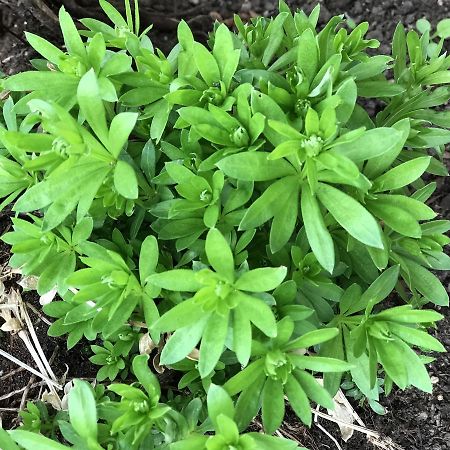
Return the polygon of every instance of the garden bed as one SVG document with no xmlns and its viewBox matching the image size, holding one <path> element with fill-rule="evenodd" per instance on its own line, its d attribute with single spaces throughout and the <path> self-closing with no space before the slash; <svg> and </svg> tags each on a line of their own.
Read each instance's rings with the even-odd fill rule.
<svg viewBox="0 0 450 450">
<path fill-rule="evenodd" d="M 443 450 L 449 448 L 450 436 L 448 425 L 450 418 L 450 358 L 448 354 L 440 354 L 429 367 L 434 385 L 433 395 L 429 395 L 413 390 L 405 392 L 397 391 L 390 397 L 381 402 L 388 412 L 385 416 L 378 416 L 368 408 L 354 405 L 355 409 L 368 428 L 376 431 L 390 439 L 397 446 L 406 450 Z M 149 1 L 141 4 L 151 3 L 151 8 L 143 8 L 143 21 L 153 21 L 155 25 L 151 33 L 154 44 L 166 51 L 171 48 L 176 36 L 176 26 L 179 19 L 186 18 L 198 40 L 204 40 L 215 19 L 231 24 L 233 13 L 240 13 L 245 19 L 257 15 L 269 15 L 277 8 L 274 0 L 255 0 L 243 2 L 232 0 L 220 0 L 208 1 L 197 0 Z M 450 3 L 445 0 L 433 0 L 426 2 L 419 0 L 396 1 L 392 0 L 328 0 L 322 2 L 321 21 L 326 22 L 334 14 L 344 12 L 357 23 L 367 20 L 371 25 L 371 37 L 378 39 L 385 45 L 390 42 L 396 23 L 401 20 L 406 26 L 414 24 L 417 19 L 426 16 L 433 24 L 445 17 L 450 17 Z M 48 14 L 37 13 L 23 14 L 22 8 L 32 4 L 31 0 L 0 0 L 2 23 L 0 42 L 0 69 L 6 73 L 14 73 L 26 68 L 33 53 L 23 40 L 23 30 L 37 32 L 57 42 L 59 38 L 55 33 L 56 16 L 50 12 L 57 11 L 57 0 L 48 1 Z M 48 326 L 39 315 L 30 311 L 42 347 L 48 358 L 53 358 L 52 366 L 60 377 L 68 369 L 67 378 L 94 378 L 97 369 L 89 363 L 90 350 L 88 345 L 82 343 L 69 352 L 65 348 L 65 339 L 47 338 L 46 331 Z M 0 398 L 18 390 L 15 395 L 0 401 L 0 412 L 5 429 L 18 424 L 15 409 L 19 407 L 23 397 L 22 387 L 30 386 L 38 380 L 30 380 L 30 374 L 25 371 L 14 372 L 18 367 L 0 358 Z M 335 443 L 316 426 L 309 430 L 300 425 L 298 419 L 292 414 L 290 422 L 288 415 L 284 429 L 310 449 L 337 448 Z M 450 184 L 448 179 L 440 179 L 438 183 L 438 188 L 431 200 L 431 205 L 443 218 L 450 219 Z M 19 359 L 31 365 L 33 361 L 19 337 L 0 333 L 0 348 L 14 355 Z M 365 435 L 357 433 L 346 444 L 340 440 L 338 427 L 320 418 L 320 424 L 336 437 L 343 449 L 368 449 L 373 447 L 367 440 Z M 97 1 L 63 1 L 74 17 L 95 16 L 99 12 L 90 6 Z M 450 350 L 450 315 L 448 309 L 442 309 L 442 313 L 446 316 L 434 335 Z M 0 242 L 0 268 L 5 269 L 9 259 L 8 247 Z M 10 214 L 4 211 L 0 216 L 0 235 L 9 227 Z M 40 306 L 34 293 L 25 292 L 22 297 L 39 311 Z M 316 2 L 306 1 L 289 1 L 290 6 L 300 6 L 308 12 Z M 18 276 L 8 276 L 3 280 L 7 288 L 17 288 Z M 39 387 L 29 389 L 27 399 L 35 399 L 39 393 Z M 441 278 L 445 286 L 449 285 L 450 277 L 444 274 Z M 382 51 L 389 52 L 385 46 Z"/>
</svg>

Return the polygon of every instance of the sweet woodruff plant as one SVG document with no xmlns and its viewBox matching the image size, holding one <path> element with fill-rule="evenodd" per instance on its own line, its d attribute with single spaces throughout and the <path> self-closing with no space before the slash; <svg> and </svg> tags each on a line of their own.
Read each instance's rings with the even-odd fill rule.
<svg viewBox="0 0 450 450">
<path fill-rule="evenodd" d="M 426 369 L 431 353 L 445 350 L 428 332 L 443 317 L 435 310 L 448 305 L 448 295 L 433 271 L 450 269 L 450 259 L 443 251 L 450 222 L 439 219 L 427 203 L 437 188 L 432 176 L 448 174 L 442 162 L 444 147 L 450 140 L 450 112 L 438 108 L 450 100 L 450 59 L 442 48 L 450 33 L 450 20 L 439 22 L 436 33 L 425 19 L 418 22 L 418 32 L 396 27 L 391 56 L 377 54 L 378 40 L 367 39 L 368 23 L 355 25 L 338 15 L 318 29 L 319 6 L 308 16 L 303 11 L 291 12 L 282 0 L 276 18 L 254 18 L 248 24 L 235 17 L 236 32 L 217 22 L 206 43 L 196 42 L 186 22 L 179 22 L 178 43 L 168 55 L 154 48 L 146 30 L 140 30 L 138 5 L 125 4 L 125 19 L 109 2 L 99 1 L 111 23 L 86 18 L 80 31 L 64 8 L 59 13 L 66 51 L 29 32 L 26 39 L 42 58 L 33 60 L 34 70 L 3 78 L 0 172 L 1 208 L 13 207 L 13 229 L 1 237 L 12 248 L 11 266 L 38 278 L 37 293 L 55 298 L 43 311 L 54 319 L 49 336 L 66 336 L 69 349 L 83 339 L 93 342 L 91 362 L 100 366 L 96 387 L 77 380 L 69 395 L 69 410 L 56 413 L 42 403 L 30 404 L 17 431 L 0 431 L 2 449 L 89 449 L 249 450 L 296 449 L 298 443 L 272 436 L 282 423 L 288 406 L 304 424 L 311 425 L 311 403 L 332 409 L 335 392 L 349 384 L 377 411 L 380 392 L 412 386 L 431 393 L 432 385 Z M 264 433 L 247 432 L 250 423 L 260 413 Z M 368 97 L 376 100 L 377 112 L 365 108 Z M 157 373 L 171 373 L 160 386 Z"/>
</svg>

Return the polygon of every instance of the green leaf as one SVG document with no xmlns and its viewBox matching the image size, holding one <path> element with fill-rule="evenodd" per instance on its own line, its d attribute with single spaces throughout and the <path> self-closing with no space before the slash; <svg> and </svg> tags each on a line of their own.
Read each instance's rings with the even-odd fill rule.
<svg viewBox="0 0 450 450">
<path fill-rule="evenodd" d="M 15 443 L 10 436 L 4 429 L 0 428 L 0 447 L 4 450 L 20 450 L 18 446 Z"/>
<path fill-rule="evenodd" d="M 98 137 L 105 147 L 108 147 L 109 141 L 109 133 L 106 122 L 106 117 L 103 102 L 101 98 L 97 77 L 93 69 L 90 69 L 81 79 L 78 86 L 77 97 L 81 112 L 94 132 Z"/>
<path fill-rule="evenodd" d="M 232 155 L 225 158 L 216 164 L 227 176 L 245 181 L 267 181 L 295 174 L 293 167 L 286 161 L 282 159 L 278 160 L 267 160 L 268 153 L 260 152 L 245 152 Z"/>
<path fill-rule="evenodd" d="M 273 57 L 276 53 L 282 41 L 284 36 L 283 29 L 283 25 L 289 13 L 280 12 L 271 23 L 269 28 L 270 32 L 268 41 L 267 45 L 264 50 L 262 57 L 262 63 L 267 67 L 271 61 Z"/>
<path fill-rule="evenodd" d="M 310 426 L 312 421 L 312 416 L 310 404 L 307 396 L 299 383 L 292 374 L 290 375 L 285 385 L 285 391 L 288 398 L 290 404 L 292 408 L 298 417 L 308 426 Z"/>
<path fill-rule="evenodd" d="M 411 127 L 409 118 L 401 120 L 393 125 L 394 129 L 401 133 L 401 137 L 396 145 L 393 146 L 389 152 L 375 158 L 370 159 L 365 165 L 364 169 L 364 173 L 369 179 L 373 179 L 380 175 L 391 167 L 401 152 L 409 136 Z"/>
<path fill-rule="evenodd" d="M 193 49 L 194 47 L 194 59 L 198 69 L 203 79 L 204 79 L 208 86 L 212 86 L 216 83 L 220 81 L 220 71 L 216 61 L 214 57 L 208 50 L 205 46 L 199 43 L 195 43 Z"/>
<path fill-rule="evenodd" d="M 173 364 L 182 360 L 194 349 L 200 340 L 206 325 L 206 321 L 209 316 L 201 318 L 197 313 L 197 319 L 191 326 L 177 329 L 173 335 L 169 339 L 166 343 L 161 354 L 161 364 L 167 365 L 169 364 Z"/>
<path fill-rule="evenodd" d="M 261 394 L 266 378 L 265 374 L 261 374 L 255 379 L 254 379 L 252 384 L 241 393 L 236 403 L 236 411 L 235 418 L 240 430 L 243 431 L 247 429 L 249 425 L 259 412 L 261 407 L 260 400 L 261 402 Z"/>
<path fill-rule="evenodd" d="M 221 77 L 227 89 L 229 89 L 230 83 L 239 63 L 239 59 L 241 50 L 234 50 L 233 35 L 225 24 L 221 24 L 217 29 L 215 33 L 215 39 L 213 51 L 213 54 L 220 69 Z"/>
<path fill-rule="evenodd" d="M 308 450 L 303 447 L 298 447 L 297 443 L 287 439 L 266 435 L 259 433 L 253 432 L 248 434 L 256 444 L 256 448 L 259 450 Z"/>
<path fill-rule="evenodd" d="M 379 360 L 387 374 L 401 389 L 405 389 L 409 383 L 408 374 L 405 362 L 405 360 L 410 356 L 405 354 L 404 347 L 399 345 L 398 341 L 393 341 L 374 339 L 375 345 Z"/>
<path fill-rule="evenodd" d="M 214 369 L 224 350 L 225 341 L 228 330 L 228 326 L 229 310 L 224 315 L 220 315 L 217 313 L 212 313 L 208 320 L 207 324 L 204 331 L 200 348 L 200 354 L 198 367 L 200 375 L 203 378 L 207 377 Z"/>
<path fill-rule="evenodd" d="M 405 268 L 407 271 L 405 278 L 409 286 L 413 287 L 419 291 L 428 301 L 441 306 L 449 306 L 449 298 L 445 288 L 442 285 L 438 278 L 425 268 L 410 259 L 403 258 L 402 273 Z"/>
<path fill-rule="evenodd" d="M 102 33 L 96 33 L 89 43 L 87 50 L 88 59 L 95 71 L 99 72 L 104 59 L 106 54 L 106 45 L 104 37 Z"/>
<path fill-rule="evenodd" d="M 109 149 L 114 158 L 118 158 L 124 145 L 128 142 L 129 137 L 134 128 L 137 121 L 138 115 L 137 113 L 131 113 L 127 112 L 125 113 L 121 113 L 115 116 L 111 123 L 110 127 L 109 136 Z"/>
<path fill-rule="evenodd" d="M 298 40 L 298 54 L 297 63 L 303 72 L 310 83 L 312 82 L 317 73 L 318 66 L 319 60 L 319 50 L 317 44 L 316 36 L 311 28 L 307 28 L 300 36 Z"/>
<path fill-rule="evenodd" d="M 361 82 L 358 82 L 358 95 L 361 97 L 371 98 L 394 97 L 404 93 L 406 89 L 403 86 L 386 81 L 365 81 Z"/>
<path fill-rule="evenodd" d="M 292 341 L 286 346 L 284 348 L 285 351 L 293 350 L 303 348 L 307 349 L 308 348 L 327 341 L 332 339 L 339 334 L 339 330 L 336 328 L 324 328 L 322 329 L 314 330 L 306 333 Z"/>
<path fill-rule="evenodd" d="M 214 384 L 211 384 L 208 390 L 207 395 L 207 402 L 209 418 L 211 419 L 216 430 L 218 428 L 217 424 L 217 420 L 218 416 L 222 414 L 233 420 L 235 412 L 233 402 L 226 390 L 222 387 Z"/>
<path fill-rule="evenodd" d="M 314 377 L 314 376 L 305 371 L 295 370 L 294 375 L 297 380 L 298 381 L 308 397 L 309 398 L 318 404 L 326 408 L 330 409 L 334 409 L 334 403 L 333 399 L 326 389 L 323 388 Z"/>
<path fill-rule="evenodd" d="M 435 338 L 424 331 L 418 329 L 392 322 L 388 325 L 392 333 L 404 341 L 411 345 L 417 346 L 426 350 L 434 351 L 439 352 L 445 352 L 446 350 L 444 346 Z"/>
<path fill-rule="evenodd" d="M 251 355 L 252 333 L 251 324 L 249 320 L 242 313 L 238 307 L 233 310 L 233 349 L 239 362 L 240 362 L 243 367 L 247 365 Z"/>
<path fill-rule="evenodd" d="M 90 385 L 84 381 L 74 380 L 74 388 L 70 391 L 68 400 L 70 421 L 72 426 L 78 434 L 86 439 L 96 440 L 97 436 L 97 415 L 95 398 Z"/>
<path fill-rule="evenodd" d="M 89 217 L 85 217 L 79 222 L 75 226 L 73 230 L 72 237 L 72 244 L 77 245 L 84 241 L 88 240 L 92 233 L 93 229 L 93 219 Z"/>
<path fill-rule="evenodd" d="M 263 292 L 270 291 L 279 286 L 286 276 L 287 272 L 287 267 L 280 267 L 278 268 L 260 268 L 251 270 L 242 274 L 239 279 L 235 282 L 235 286 L 237 289 L 251 292 Z"/>
<path fill-rule="evenodd" d="M 311 356 L 307 356 L 290 354 L 289 357 L 292 361 L 295 366 L 301 369 L 306 369 L 315 371 L 320 372 L 343 372 L 348 371 L 351 367 L 347 362 L 332 358 L 325 357 Z"/>
<path fill-rule="evenodd" d="M 367 245 L 378 248 L 383 248 L 383 245 L 380 228 L 373 216 L 357 201 L 348 195 L 329 185 L 319 183 L 319 189 L 317 194 L 321 202 L 341 226 L 354 238 Z"/>
<path fill-rule="evenodd" d="M 251 386 L 264 372 L 264 359 L 260 358 L 253 362 L 252 362 L 246 367 L 228 380 L 224 385 L 224 387 L 229 394 L 229 395 L 233 396 Z"/>
<path fill-rule="evenodd" d="M 112 23 L 118 27 L 119 28 L 127 29 L 128 28 L 128 24 L 117 9 L 107 1 L 105 0 L 99 0 L 100 4 L 101 7 Z"/>
<path fill-rule="evenodd" d="M 423 363 L 415 351 L 402 341 L 395 341 L 403 351 L 405 355 L 404 359 L 406 367 L 408 374 L 408 379 L 410 384 L 415 387 L 423 391 L 428 393 L 432 393 L 433 388 L 431 380 L 429 375 Z"/>
<path fill-rule="evenodd" d="M 341 84 L 336 91 L 336 95 L 341 99 L 341 103 L 337 106 L 336 111 L 336 117 L 338 121 L 342 123 L 346 123 L 350 118 L 355 108 L 356 101 L 358 94 L 358 90 L 355 81 L 351 78 L 349 78 Z"/>
<path fill-rule="evenodd" d="M 356 80 L 364 80 L 378 75 L 384 72 L 388 67 L 388 63 L 392 61 L 391 57 L 383 55 L 377 55 L 366 59 L 354 65 L 347 71 L 347 75 L 352 77 Z"/>
<path fill-rule="evenodd" d="M 75 93 L 79 82 L 79 78 L 73 75 L 64 73 L 51 71 L 45 72 L 29 71 L 31 72 L 23 72 L 12 76 L 3 81 L 3 88 L 12 91 L 39 91 L 56 90 L 69 93 L 71 92 Z"/>
<path fill-rule="evenodd" d="M 431 26 L 430 22 L 426 19 L 424 18 L 422 18 L 416 21 L 416 27 L 420 33 L 424 34 L 425 32 L 430 31 L 431 31 Z"/>
<path fill-rule="evenodd" d="M 210 436 L 196 435 L 191 434 L 188 438 L 180 441 L 174 442 L 170 444 L 170 450 L 196 450 L 205 448 L 206 443 Z"/>
<path fill-rule="evenodd" d="M 402 209 L 406 211 L 410 214 L 417 220 L 430 220 L 435 218 L 436 214 L 429 206 L 425 204 L 421 201 L 419 201 L 412 197 L 408 197 L 404 195 L 384 194 L 377 194 L 376 199 L 377 202 L 381 203 Z"/>
<path fill-rule="evenodd" d="M 289 241 L 296 227 L 298 215 L 298 205 L 299 201 L 298 196 L 298 191 L 299 189 L 298 182 L 290 186 L 286 186 L 287 189 L 290 189 L 289 196 L 285 197 L 280 202 L 280 207 L 273 218 L 269 238 L 270 250 L 274 254 L 282 250 Z"/>
<path fill-rule="evenodd" d="M 228 243 L 222 234 L 218 229 L 212 228 L 208 233 L 205 244 L 205 248 L 209 263 L 214 269 L 218 273 L 225 276 L 230 282 L 234 282 L 234 269 L 235 267 L 233 254 Z"/>
<path fill-rule="evenodd" d="M 185 292 L 197 292 L 203 285 L 197 281 L 196 272 L 186 269 L 176 269 L 151 275 L 148 280 L 150 282 L 155 285 L 167 290 Z"/>
<path fill-rule="evenodd" d="M 396 207 L 395 203 L 390 201 L 390 199 L 375 199 L 377 200 L 367 201 L 367 206 L 370 212 L 374 214 L 377 217 L 384 221 L 384 223 L 395 231 L 405 236 L 417 238 L 421 238 L 421 229 L 419 224 L 412 214 L 411 214 L 406 210 Z"/>
<path fill-rule="evenodd" d="M 136 173 L 133 167 L 125 161 L 119 160 L 116 164 L 114 172 L 114 186 L 119 194 L 128 199 L 137 199 L 139 194 L 138 187 L 138 183 Z"/>
<path fill-rule="evenodd" d="M 25 32 L 26 38 L 30 45 L 39 53 L 46 59 L 52 63 L 58 66 L 64 56 L 63 52 L 51 43 L 41 37 L 29 32 Z"/>
<path fill-rule="evenodd" d="M 289 139 L 289 140 L 298 141 L 306 138 L 303 135 L 293 127 L 286 123 L 274 120 L 268 120 L 268 124 L 270 128 L 271 128 L 281 135 Z"/>
<path fill-rule="evenodd" d="M 360 299 L 360 302 L 365 305 L 370 304 L 371 308 L 383 300 L 387 298 L 394 288 L 398 280 L 400 266 L 392 266 L 381 274 L 369 287 L 362 295 Z M 356 312 L 354 308 L 350 307 L 348 314 Z"/>
<path fill-rule="evenodd" d="M 241 293 L 239 293 L 239 300 L 238 307 L 241 313 L 265 334 L 269 337 L 275 337 L 277 333 L 276 321 L 273 313 L 270 307 L 261 300 Z"/>
<path fill-rule="evenodd" d="M 271 378 L 267 378 L 262 393 L 262 418 L 264 429 L 267 434 L 273 434 L 280 426 L 283 420 L 285 412 L 284 394 L 283 385 L 281 380 L 275 380 Z"/>
<path fill-rule="evenodd" d="M 437 27 L 437 33 L 440 38 L 444 39 L 448 39 L 450 36 L 450 19 L 446 18 L 438 22 Z"/>
<path fill-rule="evenodd" d="M 410 160 L 393 168 L 373 181 L 374 185 L 373 191 L 376 192 L 394 190 L 409 185 L 418 179 L 427 169 L 430 163 L 431 157 L 421 157 Z"/>
<path fill-rule="evenodd" d="M 419 310 L 414 309 L 409 305 L 403 305 L 405 306 L 396 307 L 392 308 L 382 311 L 375 316 L 377 320 L 388 320 L 397 322 L 410 323 L 416 324 L 419 323 L 425 323 L 438 321 L 443 319 L 445 317 L 435 311 L 431 310 Z"/>
<path fill-rule="evenodd" d="M 159 256 L 159 252 L 157 239 L 153 236 L 147 236 L 147 237 L 142 244 L 140 252 L 139 261 L 139 272 L 141 283 L 144 283 L 149 276 L 155 272 L 157 265 Z"/>
<path fill-rule="evenodd" d="M 407 51 L 405 30 L 402 23 L 398 23 L 394 33 L 392 47 L 392 52 L 395 61 L 394 66 L 394 76 L 397 81 L 403 72 L 406 68 L 406 56 Z"/>
<path fill-rule="evenodd" d="M 200 306 L 191 299 L 183 301 L 168 311 L 158 320 L 154 326 L 157 329 L 162 332 L 175 330 L 181 328 L 194 324 L 200 317 L 204 316 Z"/>
<path fill-rule="evenodd" d="M 442 70 L 444 71 L 439 71 L 429 75 L 422 80 L 422 84 L 427 86 L 429 85 L 446 84 L 450 83 L 450 72 L 447 70 Z"/>
<path fill-rule="evenodd" d="M 14 430 L 9 433 L 13 439 L 26 450 L 67 450 L 67 447 L 48 438 L 36 433 L 28 431 L 22 430 Z"/>
<path fill-rule="evenodd" d="M 319 132 L 320 120 L 318 113 L 311 107 L 309 107 L 306 114 L 305 119 L 305 130 L 307 135 L 309 136 L 317 134 Z"/>
<path fill-rule="evenodd" d="M 357 359 L 352 350 L 352 343 L 348 329 L 345 326 L 344 331 L 344 336 L 346 352 L 346 356 L 349 363 L 352 364 L 351 373 L 352 379 L 362 393 L 370 399 L 379 400 L 378 386 L 371 387 L 370 384 L 371 377 L 370 370 L 371 372 L 369 357 L 364 351 Z"/>
<path fill-rule="evenodd" d="M 312 250 L 317 259 L 324 269 L 332 274 L 335 264 L 335 256 L 333 240 L 326 226 L 316 198 L 312 194 L 308 185 L 304 184 L 302 188 L 301 197 L 301 209 L 307 237 Z"/>
<path fill-rule="evenodd" d="M 148 363 L 149 355 L 139 355 L 134 357 L 132 364 L 134 374 L 140 383 L 146 391 L 151 397 L 157 397 L 158 399 L 161 393 L 159 383 L 157 378 L 153 372 L 149 368 Z"/>
<path fill-rule="evenodd" d="M 64 42 L 69 54 L 73 54 L 79 56 L 83 60 L 86 56 L 86 51 L 85 47 L 78 30 L 72 18 L 66 11 L 64 7 L 61 7 L 59 14 L 59 21 L 64 38 Z"/>
<path fill-rule="evenodd" d="M 381 127 L 366 131 L 363 135 L 352 141 L 334 146 L 334 150 L 355 162 L 361 162 L 369 159 L 374 158 L 389 152 L 393 148 L 398 145 L 402 138 L 402 134 L 394 128 Z"/>
<path fill-rule="evenodd" d="M 290 176 L 281 179 L 271 184 L 262 194 L 247 210 L 239 225 L 240 230 L 247 230 L 259 227 L 261 225 L 269 220 L 276 215 L 280 214 L 284 215 L 284 209 L 280 199 L 283 198 L 289 201 L 296 197 L 295 193 L 298 189 L 299 185 L 298 178 L 294 176 Z"/>
</svg>

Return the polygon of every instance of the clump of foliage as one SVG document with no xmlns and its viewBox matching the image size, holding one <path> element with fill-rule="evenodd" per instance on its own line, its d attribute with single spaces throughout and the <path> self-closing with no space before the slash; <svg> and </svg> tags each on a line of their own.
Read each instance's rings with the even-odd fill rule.
<svg viewBox="0 0 450 450">
<path fill-rule="evenodd" d="M 341 383 L 378 408 L 379 391 L 413 386 L 430 393 L 432 387 L 425 365 L 432 360 L 428 352 L 445 350 L 428 332 L 442 316 L 427 305 L 448 306 L 447 293 L 432 270 L 450 270 L 450 258 L 444 253 L 450 221 L 440 220 L 426 203 L 437 187 L 429 175 L 447 175 L 442 159 L 445 144 L 450 143 L 450 112 L 438 108 L 450 100 L 450 59 L 443 51 L 444 40 L 450 36 L 448 20 L 440 23 L 435 34 L 426 20 L 418 23 L 419 32 L 396 28 L 391 55 L 373 55 L 379 41 L 366 38 L 367 22 L 353 28 L 339 15 L 318 31 L 319 6 L 308 16 L 303 11 L 291 12 L 282 0 L 278 17 L 254 19 L 245 24 L 236 16 L 236 33 L 217 23 L 206 45 L 196 42 L 186 22 L 179 23 L 177 44 L 168 56 L 153 47 L 146 30 L 141 32 L 136 1 L 134 14 L 127 0 L 125 19 L 106 0 L 99 0 L 112 26 L 89 18 L 81 21 L 86 29 L 79 31 L 64 8 L 59 12 L 66 52 L 32 33 L 26 39 L 43 58 L 31 61 L 36 69 L 3 79 L 0 173 L 1 208 L 13 206 L 13 229 L 1 238 L 13 247 L 10 265 L 38 278 L 38 294 L 58 293 L 58 298 L 43 308 L 54 320 L 49 336 L 66 336 L 70 348 L 83 338 L 94 342 L 91 362 L 100 365 L 99 380 L 122 378 L 106 387 L 77 382 L 69 395 L 69 413 L 56 422 L 48 411 L 30 406 L 20 430 L 0 433 L 2 449 L 51 449 L 153 449 L 262 450 L 298 448 L 295 442 L 271 436 L 283 422 L 286 401 L 304 424 L 311 425 L 311 402 L 330 409 Z M 177 371 L 178 388 L 160 385 L 153 369 Z M 260 412 L 265 434 L 245 432 Z M 363 106 L 366 98 L 377 99 L 378 114 L 370 114 Z"/>
</svg>

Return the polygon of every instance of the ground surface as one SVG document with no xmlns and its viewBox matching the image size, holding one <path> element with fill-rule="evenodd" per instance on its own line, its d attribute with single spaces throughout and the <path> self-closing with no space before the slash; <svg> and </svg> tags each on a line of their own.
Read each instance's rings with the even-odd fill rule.
<svg viewBox="0 0 450 450">
<path fill-rule="evenodd" d="M 408 450 L 450 450 L 450 355 L 440 355 L 429 367 L 435 386 L 432 396 L 414 391 L 396 392 L 382 402 L 388 411 L 386 415 L 378 416 L 366 408 L 355 405 L 356 410 L 368 427 L 392 439 L 397 448 Z M 42 4 L 44 0 L 0 0 L 0 70 L 6 73 L 15 73 L 28 67 L 27 61 L 34 55 L 22 38 L 24 29 L 46 36 L 57 42 L 60 38 L 57 32 L 56 15 L 57 7 L 62 3 L 77 17 L 90 17 L 99 15 L 95 0 L 45 0 L 48 9 L 33 9 L 33 5 Z M 177 21 L 181 18 L 188 20 L 198 39 L 204 39 L 214 20 L 218 19 L 230 24 L 234 12 L 246 17 L 257 15 L 269 15 L 276 10 L 277 0 L 141 0 L 144 21 L 155 23 L 152 38 L 156 46 L 166 51 L 173 45 Z M 372 30 L 370 36 L 383 42 L 382 52 L 389 52 L 388 45 L 397 22 L 401 20 L 407 26 L 411 26 L 419 18 L 426 17 L 433 23 L 450 15 L 450 0 L 322 0 L 322 22 L 327 21 L 333 14 L 344 13 L 356 22 L 369 21 Z M 60 376 L 65 370 L 66 364 L 69 368 L 68 377 L 91 377 L 96 373 L 88 361 L 88 351 L 82 345 L 67 353 L 64 340 L 47 339 L 46 334 L 47 325 L 36 315 L 32 315 L 42 347 L 49 358 L 53 355 L 55 359 L 52 365 Z M 29 383 L 30 377 L 26 371 L 12 372 L 16 367 L 0 358 L 0 415 L 5 426 L 17 425 L 16 411 L 7 412 L 4 408 L 18 408 L 22 398 L 22 392 L 6 399 L 2 397 L 16 390 L 20 390 Z M 309 431 L 298 425 L 298 420 L 288 418 L 285 430 L 311 449 L 317 450 L 338 448 L 336 444 L 316 427 Z M 342 449 L 351 450 L 364 450 L 374 448 L 362 434 L 356 433 L 346 445 L 340 440 L 338 428 L 322 419 L 320 423 L 337 439 Z M 443 218 L 450 218 L 450 180 L 439 180 L 439 188 L 432 200 L 433 205 Z M 0 347 L 26 362 L 32 364 L 29 354 L 18 337 L 4 334 L 0 336 Z M 435 334 L 450 351 L 450 313 L 448 309 L 441 312 L 447 316 Z M 308 0 L 287 2 L 292 6 L 301 7 L 309 12 L 316 2 Z M 8 248 L 0 243 L 0 270 L 6 265 L 9 257 Z M 0 213 L 0 236 L 9 226 L 8 215 Z M 25 293 L 23 298 L 36 307 L 40 307 L 34 295 Z M 29 398 L 35 398 L 39 393 L 37 388 L 29 392 Z M 443 274 L 444 285 L 448 288 L 450 276 Z M 16 280 L 10 278 L 7 282 L 13 286 Z"/>
</svg>

